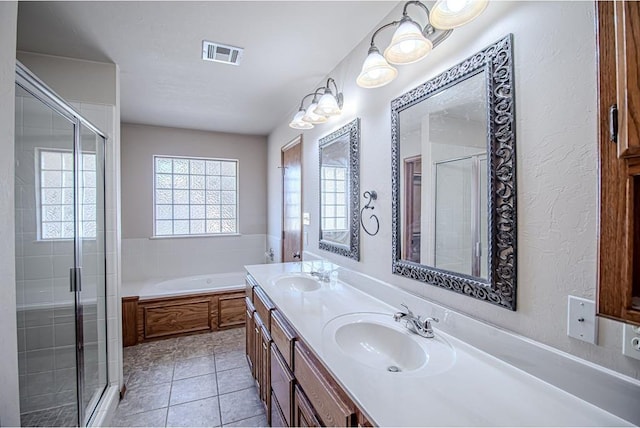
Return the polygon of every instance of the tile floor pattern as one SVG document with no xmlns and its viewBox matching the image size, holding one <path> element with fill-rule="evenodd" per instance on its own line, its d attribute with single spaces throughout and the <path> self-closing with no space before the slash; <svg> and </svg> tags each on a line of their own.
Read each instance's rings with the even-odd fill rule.
<svg viewBox="0 0 640 428">
<path fill-rule="evenodd" d="M 266 426 L 266 416 L 245 358 L 245 328 L 238 328 L 230 330 L 157 341 L 124 348 L 124 376 L 127 388 L 126 396 L 119 404 L 112 422 L 113 426 L 151 426 L 155 427 L 176 426 L 250 426 L 255 427 Z"/>
</svg>

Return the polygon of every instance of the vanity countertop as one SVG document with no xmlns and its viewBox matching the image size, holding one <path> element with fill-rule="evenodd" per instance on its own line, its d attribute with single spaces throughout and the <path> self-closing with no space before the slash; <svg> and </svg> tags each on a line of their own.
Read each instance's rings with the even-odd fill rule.
<svg viewBox="0 0 640 428">
<path fill-rule="evenodd" d="M 310 272 L 312 265 L 306 262 L 289 263 L 246 266 L 247 270 L 265 291 L 273 302 L 360 407 L 380 426 L 633 426 L 626 421 L 463 342 L 435 328 L 436 334 L 450 343 L 456 351 L 455 363 L 449 369 L 438 374 L 417 376 L 411 373 L 382 372 L 358 363 L 323 336 L 324 325 L 336 317 L 357 312 L 372 312 L 392 315 L 397 309 L 341 281 L 325 283 L 317 290 L 305 292 L 274 286 L 274 279 L 288 273 Z"/>
</svg>

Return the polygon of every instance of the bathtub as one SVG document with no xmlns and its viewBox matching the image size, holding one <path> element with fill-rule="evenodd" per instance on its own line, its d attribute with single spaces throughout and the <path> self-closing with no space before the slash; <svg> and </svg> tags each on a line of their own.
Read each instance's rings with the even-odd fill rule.
<svg viewBox="0 0 640 428">
<path fill-rule="evenodd" d="M 224 329 L 244 326 L 246 313 L 245 298 L 244 272 L 201 275 L 165 280 L 152 280 L 144 282 L 124 284 L 122 296 L 123 341 L 125 347 L 148 341 L 190 334 L 210 332 Z"/>
<path fill-rule="evenodd" d="M 140 289 L 138 295 L 141 301 L 142 300 L 168 296 L 177 296 L 193 294 L 240 290 L 244 288 L 244 284 L 245 272 L 233 272 L 229 273 L 211 274 L 185 277 L 166 280 L 152 281 L 146 282 Z"/>
</svg>

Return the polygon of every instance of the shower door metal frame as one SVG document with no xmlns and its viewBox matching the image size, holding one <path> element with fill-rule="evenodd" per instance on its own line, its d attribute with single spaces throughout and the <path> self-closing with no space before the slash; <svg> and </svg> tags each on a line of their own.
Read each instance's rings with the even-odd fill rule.
<svg viewBox="0 0 640 428">
<path fill-rule="evenodd" d="M 78 197 L 79 189 L 77 175 L 79 168 L 79 158 L 81 138 L 80 127 L 84 126 L 102 138 L 103 149 L 102 170 L 104 175 L 102 182 L 103 186 L 102 193 L 103 205 L 106 209 L 106 163 L 106 148 L 108 137 L 98 128 L 90 122 L 50 88 L 19 61 L 16 59 L 16 76 L 15 83 L 37 99 L 72 122 L 74 127 L 74 141 L 73 145 L 74 165 L 74 266 L 70 275 L 70 288 L 74 293 L 74 301 L 76 332 L 76 370 L 78 425 L 87 426 L 106 390 L 109 382 L 109 353 L 108 346 L 105 347 L 106 359 L 107 364 L 105 366 L 106 382 L 100 396 L 90 414 L 86 415 L 82 400 L 85 387 L 84 382 L 84 362 L 83 319 L 81 299 L 81 270 L 78 266 L 78 261 L 82 259 L 81 237 L 79 233 L 79 223 L 78 219 L 79 203 Z M 106 247 L 106 217 L 103 232 L 105 236 L 103 241 L 105 293 L 106 298 L 107 278 Z M 104 325 L 106 341 L 108 345 L 108 318 L 105 299 L 105 321 Z"/>
</svg>

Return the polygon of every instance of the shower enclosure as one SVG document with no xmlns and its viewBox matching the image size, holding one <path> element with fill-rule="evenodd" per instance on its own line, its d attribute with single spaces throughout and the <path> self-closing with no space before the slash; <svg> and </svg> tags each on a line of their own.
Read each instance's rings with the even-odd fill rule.
<svg viewBox="0 0 640 428">
<path fill-rule="evenodd" d="M 15 152 L 16 283 L 21 420 L 23 426 L 84 426 L 89 422 L 107 385 L 107 357 L 104 166 L 106 137 L 19 63 L 16 72 L 16 121 Z"/>
</svg>

